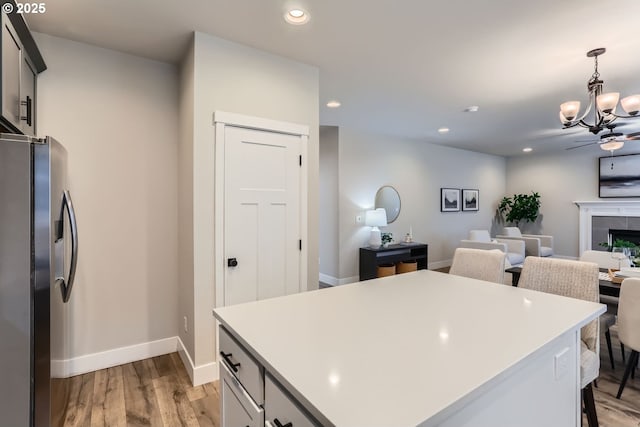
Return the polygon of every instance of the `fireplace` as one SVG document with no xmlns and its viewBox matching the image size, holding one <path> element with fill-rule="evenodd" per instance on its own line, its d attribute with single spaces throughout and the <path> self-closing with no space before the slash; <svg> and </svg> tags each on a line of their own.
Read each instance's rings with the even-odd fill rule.
<svg viewBox="0 0 640 427">
<path fill-rule="evenodd" d="M 616 229 L 609 229 L 609 241 L 611 245 L 614 242 L 619 239 L 629 241 L 633 243 L 638 246 L 640 246 L 640 230 Z"/>
<path fill-rule="evenodd" d="M 640 230 L 640 201 L 622 200 L 610 201 L 597 200 L 599 201 L 578 201 L 574 202 L 579 208 L 579 256 L 584 250 L 595 249 L 601 249 L 600 243 L 608 243 L 608 233 L 609 229 L 625 230 Z M 607 224 L 599 223 L 604 219 L 600 217 L 612 217 L 617 218 L 617 222 Z"/>
</svg>

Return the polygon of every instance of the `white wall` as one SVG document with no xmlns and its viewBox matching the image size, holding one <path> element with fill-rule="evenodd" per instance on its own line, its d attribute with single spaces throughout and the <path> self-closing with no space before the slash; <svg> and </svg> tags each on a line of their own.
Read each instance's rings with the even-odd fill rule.
<svg viewBox="0 0 640 427">
<path fill-rule="evenodd" d="M 53 135 L 68 151 L 68 182 L 77 213 L 79 232 L 79 255 L 76 281 L 69 307 L 69 358 L 176 336 L 178 327 L 177 316 L 177 141 L 178 93 L 176 68 L 170 65 L 42 34 L 34 34 L 48 67 L 38 78 L 38 135 Z"/>
<path fill-rule="evenodd" d="M 188 316 L 193 319 L 194 348 L 191 354 L 195 367 L 209 366 L 215 361 L 215 323 L 211 311 L 215 304 L 214 253 L 214 130 L 212 119 L 215 111 L 224 111 L 307 125 L 310 130 L 307 165 L 309 173 L 308 238 L 308 277 L 310 289 L 318 286 L 318 152 L 319 104 L 318 69 L 242 45 L 201 33 L 195 33 L 193 94 L 194 95 L 193 170 L 185 172 L 193 174 L 193 312 L 179 313 L 179 317 Z M 180 308 L 189 311 L 188 304 Z"/>
<path fill-rule="evenodd" d="M 319 239 L 320 279 L 334 285 L 339 275 L 339 257 L 337 241 L 339 230 L 338 202 L 339 186 L 339 166 L 338 162 L 339 146 L 339 128 L 334 126 L 320 126 L 319 153 L 319 236 L 323 236 Z"/>
<path fill-rule="evenodd" d="M 589 201 L 600 200 L 598 196 L 599 158 L 608 154 L 596 147 L 585 147 L 575 150 L 558 152 L 548 155 L 532 155 L 509 158 L 507 162 L 507 194 L 539 192 L 541 196 L 542 233 L 554 235 L 554 248 L 557 255 L 572 257 L 577 257 L 579 250 L 579 210 L 573 201 Z M 617 154 L 629 154 L 633 152 L 632 142 L 628 147 L 615 153 Z"/>
<path fill-rule="evenodd" d="M 414 240 L 429 244 L 429 268 L 439 268 L 449 265 L 454 251 L 460 239 L 466 238 L 470 229 L 490 229 L 499 200 L 504 196 L 505 188 L 506 160 L 502 157 L 482 154 L 435 145 L 424 142 L 365 133 L 342 127 L 339 134 L 339 166 L 340 192 L 339 196 L 340 224 L 338 247 L 340 252 L 340 279 L 355 279 L 358 275 L 358 248 L 367 245 L 371 228 L 355 223 L 355 217 L 373 206 L 377 189 L 386 184 L 396 188 L 401 197 L 401 211 L 397 220 L 380 231 L 393 232 L 395 240 L 400 240 L 412 228 Z M 479 189 L 479 212 L 440 212 L 440 191 L 441 187 Z"/>
</svg>

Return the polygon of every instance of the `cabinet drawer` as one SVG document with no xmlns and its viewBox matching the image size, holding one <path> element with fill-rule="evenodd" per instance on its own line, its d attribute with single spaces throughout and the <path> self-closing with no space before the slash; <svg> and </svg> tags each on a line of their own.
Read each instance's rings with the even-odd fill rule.
<svg viewBox="0 0 640 427">
<path fill-rule="evenodd" d="M 298 405 L 282 389 L 268 373 L 265 377 L 265 427 L 280 427 L 284 426 L 293 427 L 313 427 L 320 425 L 315 422 L 300 409 Z"/>
<path fill-rule="evenodd" d="M 225 363 L 220 363 L 220 370 L 221 406 L 221 422 L 222 426 L 239 427 L 263 427 L 264 423 L 264 410 L 257 405 L 227 367 Z"/>
<path fill-rule="evenodd" d="M 225 364 L 236 378 L 237 377 L 242 385 L 256 402 L 261 405 L 264 401 L 264 396 L 263 377 L 259 366 L 253 359 L 235 339 L 221 326 L 219 330 L 219 347 L 221 359 L 221 364 Z"/>
</svg>

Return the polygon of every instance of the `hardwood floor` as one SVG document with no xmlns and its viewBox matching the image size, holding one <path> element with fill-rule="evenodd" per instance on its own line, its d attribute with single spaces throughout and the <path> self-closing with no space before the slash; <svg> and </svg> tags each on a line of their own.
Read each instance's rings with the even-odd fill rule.
<svg viewBox="0 0 640 427">
<path fill-rule="evenodd" d="M 70 402 L 65 413 L 65 427 L 135 427 L 139 426 L 162 427 L 220 427 L 218 381 L 193 388 L 187 373 L 177 353 L 167 355 L 114 367 L 70 378 Z M 640 427 L 640 370 L 635 380 L 630 378 L 620 401 L 615 398 L 623 371 L 620 349 L 616 346 L 617 340 L 614 336 L 614 350 L 616 370 L 612 372 L 608 359 L 606 346 L 603 339 L 601 351 L 601 370 L 597 387 L 594 392 L 600 427 Z M 584 426 L 588 426 L 584 418 Z"/>
<path fill-rule="evenodd" d="M 636 371 L 636 378 L 628 380 L 620 400 L 615 398 L 624 372 L 618 338 L 612 334 L 614 360 L 616 369 L 612 371 L 608 356 L 608 352 L 603 335 L 601 340 L 600 358 L 601 362 L 600 373 L 597 383 L 598 387 L 593 389 L 599 423 L 600 427 L 640 427 L 640 370 Z M 587 426 L 586 417 L 583 417 L 585 427 Z M 627 361 L 630 352 L 627 348 Z"/>
<path fill-rule="evenodd" d="M 220 427 L 218 382 L 192 387 L 187 373 L 177 353 L 166 355 L 73 377 L 68 380 L 70 397 L 65 416 L 65 427 L 136 427 L 140 426 L 153 427 Z"/>
<path fill-rule="evenodd" d="M 70 402 L 65 413 L 65 427 L 136 427 L 140 426 L 163 427 L 220 427 L 218 381 L 193 388 L 187 373 L 177 353 L 166 355 L 69 378 Z M 600 427 L 640 427 L 640 369 L 635 379 L 629 379 L 621 399 L 615 398 L 624 370 L 618 341 L 616 335 L 612 336 L 616 370 L 611 369 L 604 337 L 601 337 L 601 362 L 600 375 L 594 393 Z M 506 277 L 505 283 L 510 284 L 511 277 Z M 584 418 L 584 426 L 588 425 Z"/>
</svg>

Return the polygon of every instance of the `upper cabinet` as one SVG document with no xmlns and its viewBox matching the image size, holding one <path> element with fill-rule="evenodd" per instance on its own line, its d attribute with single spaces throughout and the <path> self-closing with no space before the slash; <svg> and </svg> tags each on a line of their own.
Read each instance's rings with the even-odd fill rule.
<svg viewBox="0 0 640 427">
<path fill-rule="evenodd" d="M 2 10 L 1 19 L 2 30 L 0 34 L 2 54 L 1 61 L 1 72 L 2 82 L 0 90 L 1 106 L 0 124 L 3 131 L 14 132 L 30 135 L 36 135 L 37 75 L 47 68 L 22 15 L 15 12 L 15 2 L 2 0 L 3 4 L 8 3 L 13 5 L 14 12 L 7 14 L 3 6 Z"/>
</svg>

